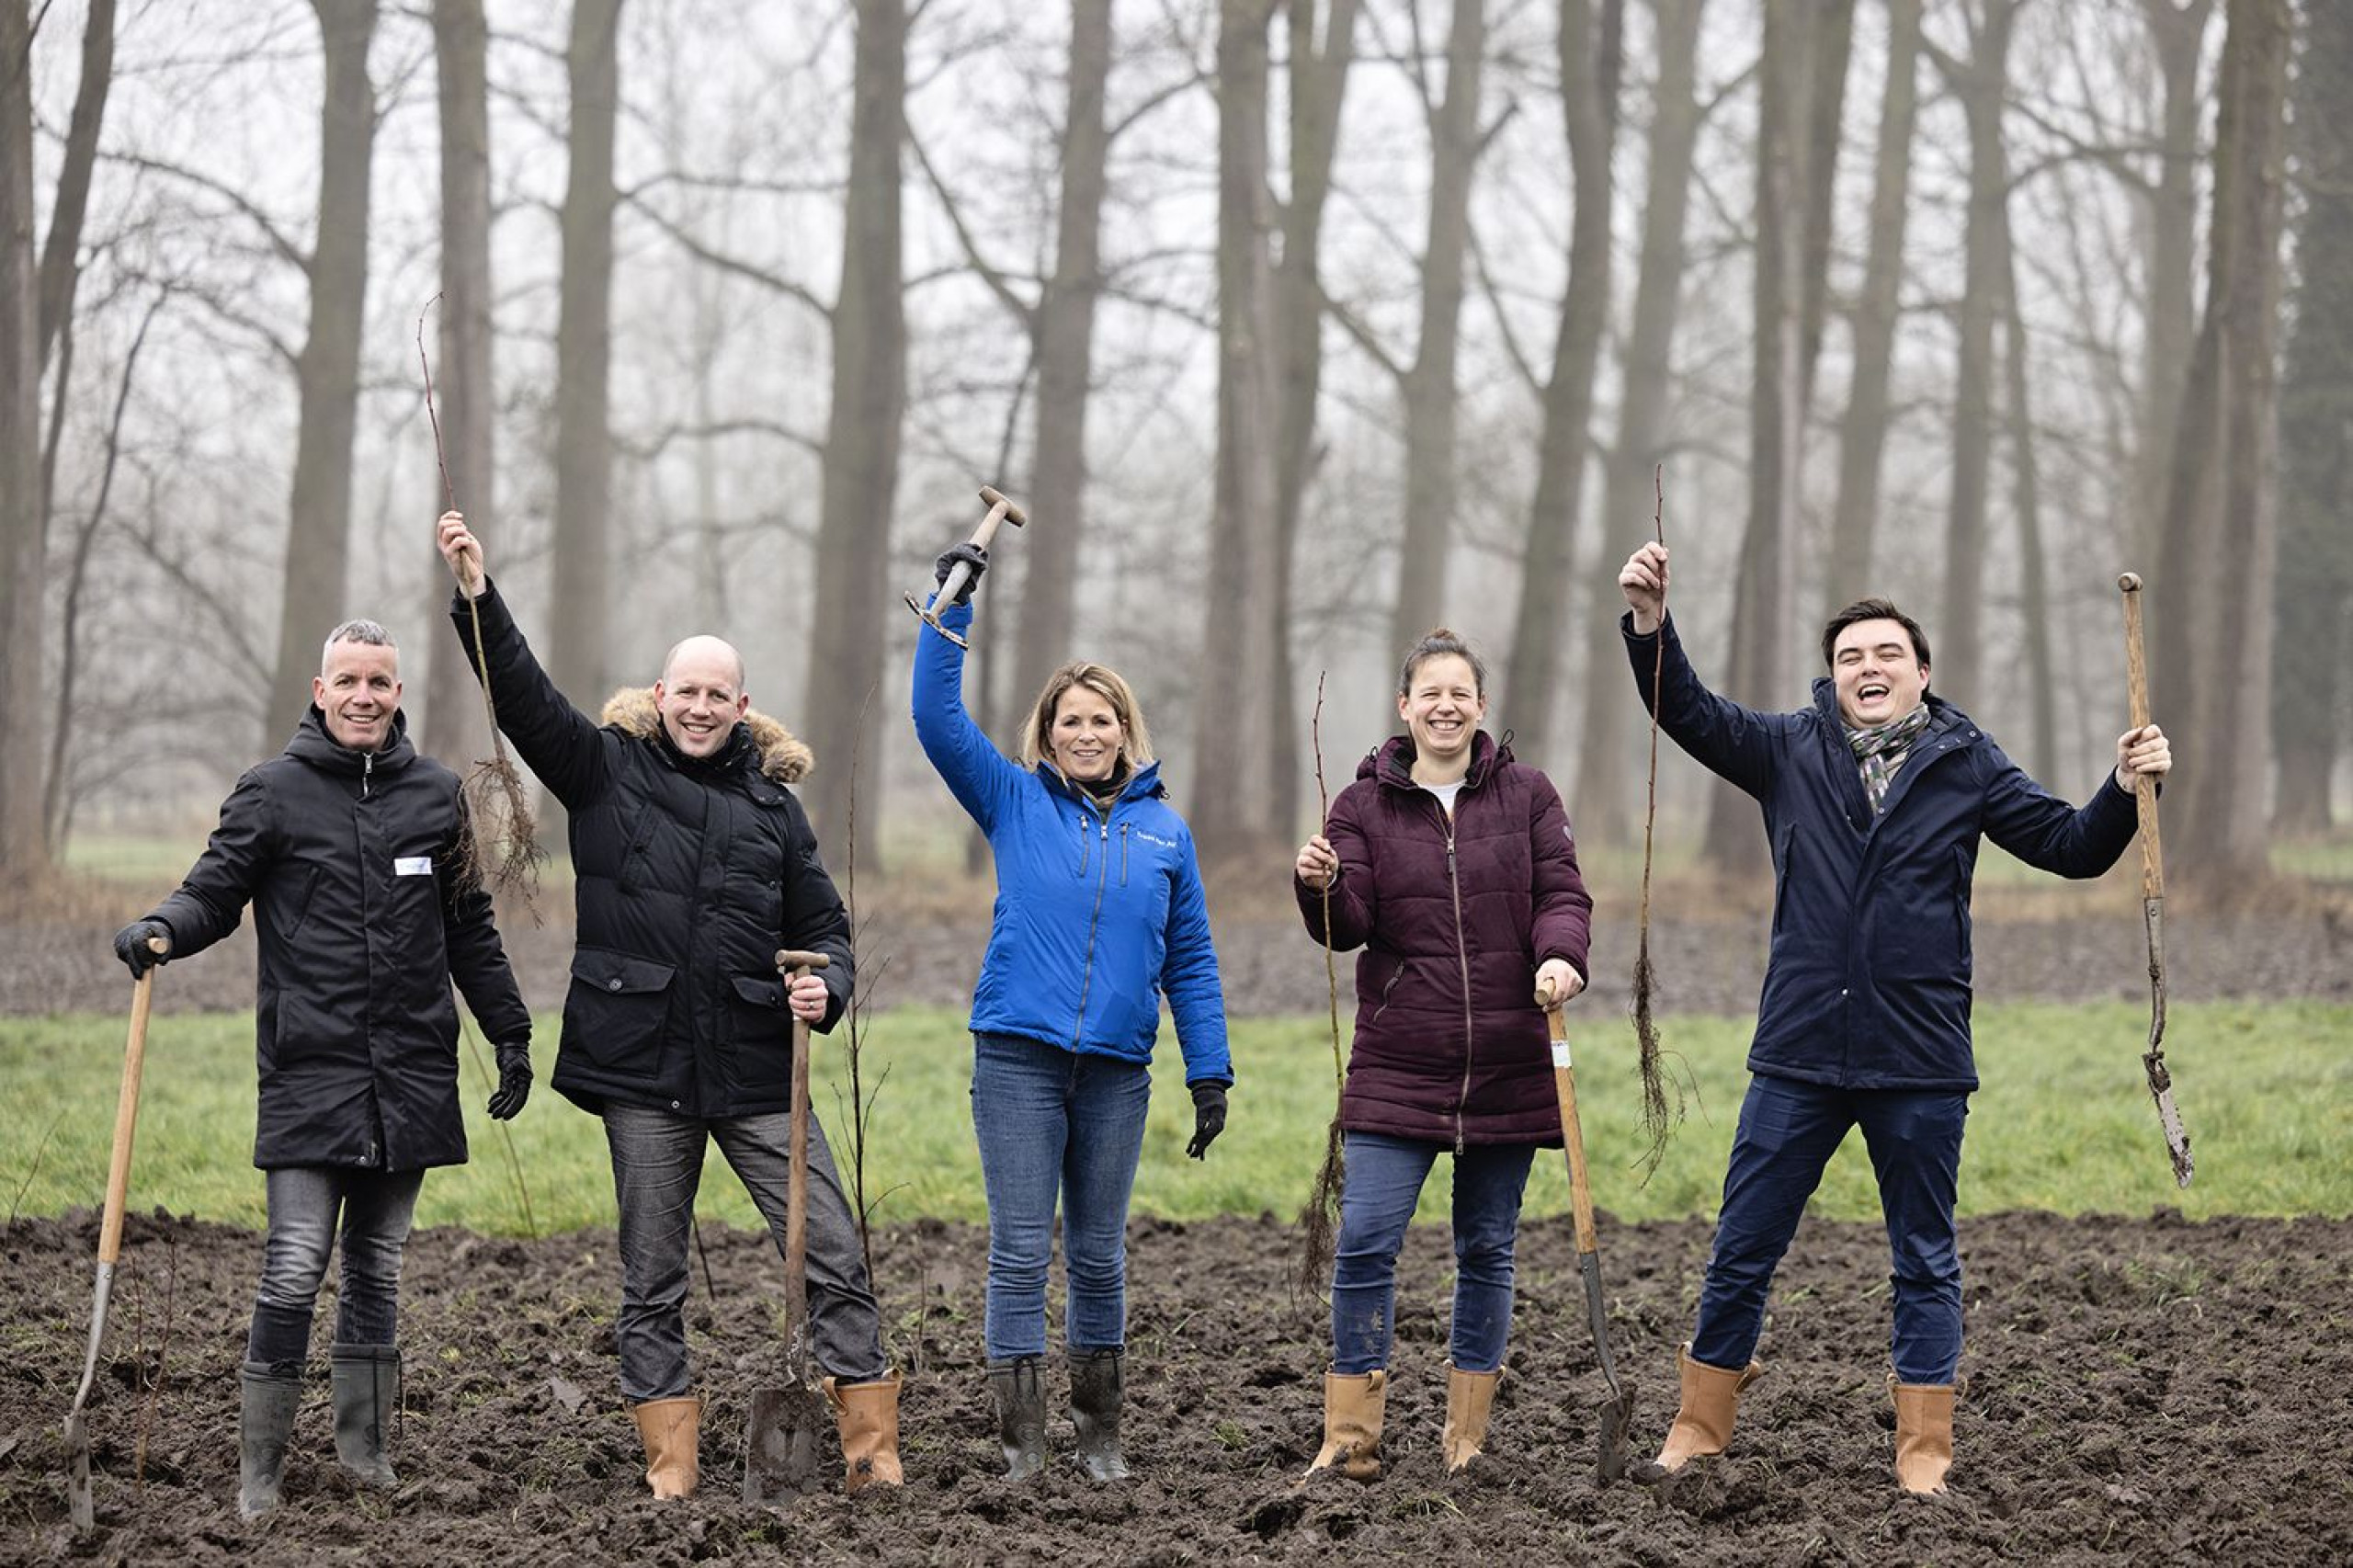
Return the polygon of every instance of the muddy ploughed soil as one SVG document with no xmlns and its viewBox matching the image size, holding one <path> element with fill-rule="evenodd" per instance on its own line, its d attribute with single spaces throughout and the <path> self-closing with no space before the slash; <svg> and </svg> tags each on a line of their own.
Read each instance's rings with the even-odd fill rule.
<svg viewBox="0 0 2353 1568">
<path fill-rule="evenodd" d="M 1487 1453 L 1463 1479 L 1440 1472 L 1448 1256 L 1443 1232 L 1416 1231 L 1404 1262 L 1382 1479 L 1293 1488 L 1320 1438 L 1322 1318 L 1286 1297 L 1294 1235 L 1274 1220 L 1137 1224 L 1132 1234 L 1128 1484 L 1094 1487 L 1071 1466 L 1059 1368 L 1049 1380 L 1057 1466 L 1035 1483 L 1004 1483 L 981 1371 L 984 1239 L 976 1228 L 919 1222 L 875 1236 L 892 1355 L 906 1371 L 904 1491 L 851 1501 L 825 1494 L 765 1512 L 740 1504 L 742 1420 L 750 1389 L 780 1379 L 780 1267 L 764 1237 L 706 1227 L 715 1309 L 699 1279 L 689 1313 L 705 1414 L 702 1492 L 690 1504 L 656 1506 L 644 1494 L 637 1439 L 615 1389 L 610 1316 L 619 1289 L 609 1232 L 521 1243 L 446 1229 L 419 1233 L 408 1255 L 403 1335 L 411 1368 L 393 1452 L 403 1483 L 389 1497 L 351 1493 L 334 1464 L 324 1364 L 329 1287 L 281 1511 L 254 1527 L 236 1517 L 236 1372 L 260 1246 L 256 1234 L 151 1213 L 130 1222 L 90 1419 L 98 1531 L 70 1536 L 62 1430 L 85 1347 L 97 1224 L 87 1214 L 0 1230 L 0 1562 L 666 1563 L 780 1557 L 827 1563 L 1605 1562 L 1712 1563 L 1980 1562 L 2297 1564 L 2353 1560 L 2352 1221 L 2234 1220 L 2192 1224 L 2166 1211 L 2143 1219 L 1997 1215 L 1964 1226 L 1970 1335 L 1951 1495 L 1907 1500 L 1893 1486 L 1884 1367 L 1887 1259 L 1876 1227 L 1808 1221 L 1782 1271 L 1762 1356 L 1771 1369 L 1748 1398 L 1733 1450 L 1665 1494 L 1595 1483 L 1598 1376 L 1566 1222 L 1531 1223 L 1522 1241 L 1519 1309 Z M 1602 1263 L 1618 1363 L 1638 1390 L 1636 1442 L 1654 1446 L 1673 1412 L 1673 1348 L 1687 1328 L 1709 1230 L 1699 1221 L 1620 1227 L 1603 1219 Z"/>
</svg>

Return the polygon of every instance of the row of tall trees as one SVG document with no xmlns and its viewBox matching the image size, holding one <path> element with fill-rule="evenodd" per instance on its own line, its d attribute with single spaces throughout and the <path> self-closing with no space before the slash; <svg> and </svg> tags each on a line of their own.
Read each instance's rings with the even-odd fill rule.
<svg viewBox="0 0 2353 1568">
<path fill-rule="evenodd" d="M 1520 750 L 1564 777 L 1582 837 L 1617 842 L 1636 825 L 1613 571 L 1664 505 L 1686 638 L 1721 687 L 1766 707 L 1799 701 L 1820 612 L 1890 585 L 1928 613 L 1937 680 L 2058 788 L 2081 792 L 2117 720 L 2114 568 L 2151 579 L 2159 711 L 2180 745 L 2173 850 L 2187 877 L 2259 877 L 2273 824 L 2325 833 L 2347 739 L 2345 149 L 2327 129 L 2353 63 L 2339 7 L 2272 0 L 2115 0 L 2059 10 L 2021 0 L 1563 0 L 1540 9 L 1369 0 L 1072 1 L 1065 9 L 847 0 L 753 30 L 742 62 L 698 50 L 731 7 L 706 0 L 679 14 L 576 0 L 560 40 L 473 0 L 434 0 L 424 29 L 370 0 L 317 0 L 259 22 L 258 56 L 313 62 L 311 134 L 233 166 L 154 113 L 108 137 L 114 6 L 87 5 L 78 51 L 37 37 L 28 0 L 0 0 L 0 701 L 21 744 L 0 751 L 0 858 L 37 868 L 121 751 L 58 687 L 131 653 L 90 586 L 137 580 L 178 609 L 222 711 L 246 711 L 272 744 L 301 710 L 324 621 L 398 582 L 430 606 L 416 429 L 407 290 L 429 292 L 446 490 L 484 529 L 503 586 L 543 608 L 549 667 L 589 707 L 688 623 L 794 606 L 745 634 L 802 685 L 776 696 L 824 759 L 807 798 L 827 837 L 877 854 L 896 767 L 897 588 L 949 531 L 903 497 L 958 470 L 1022 494 L 1036 517 L 993 577 L 974 699 L 1000 730 L 1055 662 L 1092 647 L 1153 649 L 1160 727 L 1188 741 L 1187 807 L 1211 857 L 1264 854 L 1302 831 L 1315 666 L 1344 668 L 1351 736 L 1387 706 L 1366 683 L 1428 625 L 1451 621 L 1495 649 L 1497 711 Z M 429 626 L 410 673 L 434 750 L 477 752 L 482 713 L 449 638 Z M 138 387 L 155 324 L 185 368 L 194 343 L 249 369 L 216 401 Z M 391 229 L 423 137 L 385 130 L 425 70 L 436 84 L 430 220 Z M 205 467 L 158 455 L 175 440 L 237 467 L 235 524 L 165 526 Z M 1689 783 L 1713 859 L 1753 869 L 1758 845 L 1745 800 Z M 233 237 L 238 271 L 190 252 L 189 229 Z M 104 353 L 77 375 L 77 328 Z M 282 512 L 251 475 L 282 472 Z"/>
</svg>

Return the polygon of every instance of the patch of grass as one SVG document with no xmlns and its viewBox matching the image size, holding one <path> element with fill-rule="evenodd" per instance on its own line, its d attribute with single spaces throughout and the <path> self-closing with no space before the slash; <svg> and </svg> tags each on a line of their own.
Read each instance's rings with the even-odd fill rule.
<svg viewBox="0 0 2353 1568">
<path fill-rule="evenodd" d="M 2353 1167 L 2339 1157 L 2353 1131 L 2353 1006 L 2297 1002 L 2177 1004 L 2169 1015 L 2169 1060 L 2200 1164 L 2196 1186 L 2177 1191 L 2138 1063 L 2147 1020 L 2142 1003 L 2016 1004 L 1980 1009 L 1976 1031 L 1983 1091 L 1973 1099 L 1961 1185 L 1964 1213 L 2014 1209 L 2131 1213 L 2175 1204 L 2189 1216 L 2353 1214 Z M 1268 1211 L 1290 1220 L 1312 1182 L 1333 1096 L 1328 1037 L 1323 1018 L 1240 1020 L 1232 1041 L 1240 1074 L 1228 1130 L 1203 1163 L 1183 1157 L 1192 1121 L 1173 1040 L 1164 1040 L 1134 1202 L 1137 1212 L 1182 1219 Z M 1744 1087 L 1747 1021 L 1677 1016 L 1663 1021 L 1665 1044 L 1694 1081 L 1689 1116 L 1647 1185 L 1635 1168 L 1643 1148 L 1631 1027 L 1621 1018 L 1587 1016 L 1574 1028 L 1583 1122 L 1598 1205 L 1624 1221 L 1712 1213 Z M 263 1184 L 250 1166 L 255 1100 L 251 1015 L 162 1016 L 153 1022 L 130 1201 L 256 1227 L 264 1221 Z M 123 1036 L 121 1017 L 0 1018 L 0 1195 L 23 1214 L 52 1214 L 101 1201 Z M 871 1019 L 867 1081 L 887 1062 L 891 1074 L 875 1106 L 869 1183 L 880 1221 L 983 1218 L 985 1210 L 969 1110 L 970 1042 L 961 1014 L 902 1007 Z M 540 1084 L 511 1131 L 541 1233 L 611 1223 L 610 1172 L 600 1126 L 546 1085 L 556 1024 L 541 1019 Z M 430 1175 L 418 1221 L 519 1234 L 525 1224 L 497 1126 L 481 1112 L 488 1092 L 467 1062 L 464 1096 L 473 1163 Z M 1834 1158 L 1813 1207 L 1830 1218 L 1877 1219 L 1877 1193 L 1859 1133 Z M 714 1150 L 698 1206 L 705 1219 L 756 1228 L 756 1211 Z M 819 1040 L 813 1103 L 843 1152 L 841 1048 Z M 1527 1210 L 1540 1217 L 1567 1211 L 1564 1160 L 1548 1152 L 1531 1177 Z M 1445 1220 L 1451 1166 L 1441 1161 L 1418 1217 Z"/>
</svg>

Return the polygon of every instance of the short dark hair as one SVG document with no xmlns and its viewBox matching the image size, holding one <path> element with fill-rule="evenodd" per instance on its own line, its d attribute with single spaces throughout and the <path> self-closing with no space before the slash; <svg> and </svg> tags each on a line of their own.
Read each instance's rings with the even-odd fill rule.
<svg viewBox="0 0 2353 1568">
<path fill-rule="evenodd" d="M 1449 655 L 1461 657 L 1470 666 L 1474 676 L 1474 692 L 1484 698 L 1487 674 L 1483 661 L 1462 637 L 1447 628 L 1439 627 L 1432 630 L 1418 639 L 1404 657 L 1399 676 L 1398 696 L 1409 695 L 1415 674 L 1421 664 L 1432 658 Z"/>
<path fill-rule="evenodd" d="M 1918 623 L 1886 598 L 1874 597 L 1856 601 L 1831 617 L 1822 632 L 1821 648 L 1826 667 L 1835 667 L 1835 648 L 1840 633 L 1849 626 L 1867 620 L 1885 619 L 1894 620 L 1907 631 L 1918 664 L 1925 669 L 1932 665 L 1928 640 Z"/>
</svg>

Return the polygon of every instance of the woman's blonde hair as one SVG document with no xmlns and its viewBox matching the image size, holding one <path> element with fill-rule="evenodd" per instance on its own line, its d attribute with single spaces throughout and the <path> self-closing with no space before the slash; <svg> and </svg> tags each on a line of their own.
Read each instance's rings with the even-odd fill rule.
<svg viewBox="0 0 2353 1568">
<path fill-rule="evenodd" d="M 1034 767 L 1051 753 L 1049 739 L 1061 699 L 1074 687 L 1084 686 L 1108 703 L 1124 732 L 1120 756 L 1130 774 L 1155 761 L 1144 717 L 1130 686 L 1118 673 L 1101 665 L 1078 660 L 1061 666 L 1048 679 L 1036 702 L 1021 739 L 1019 761 L 1026 767 Z"/>
</svg>

